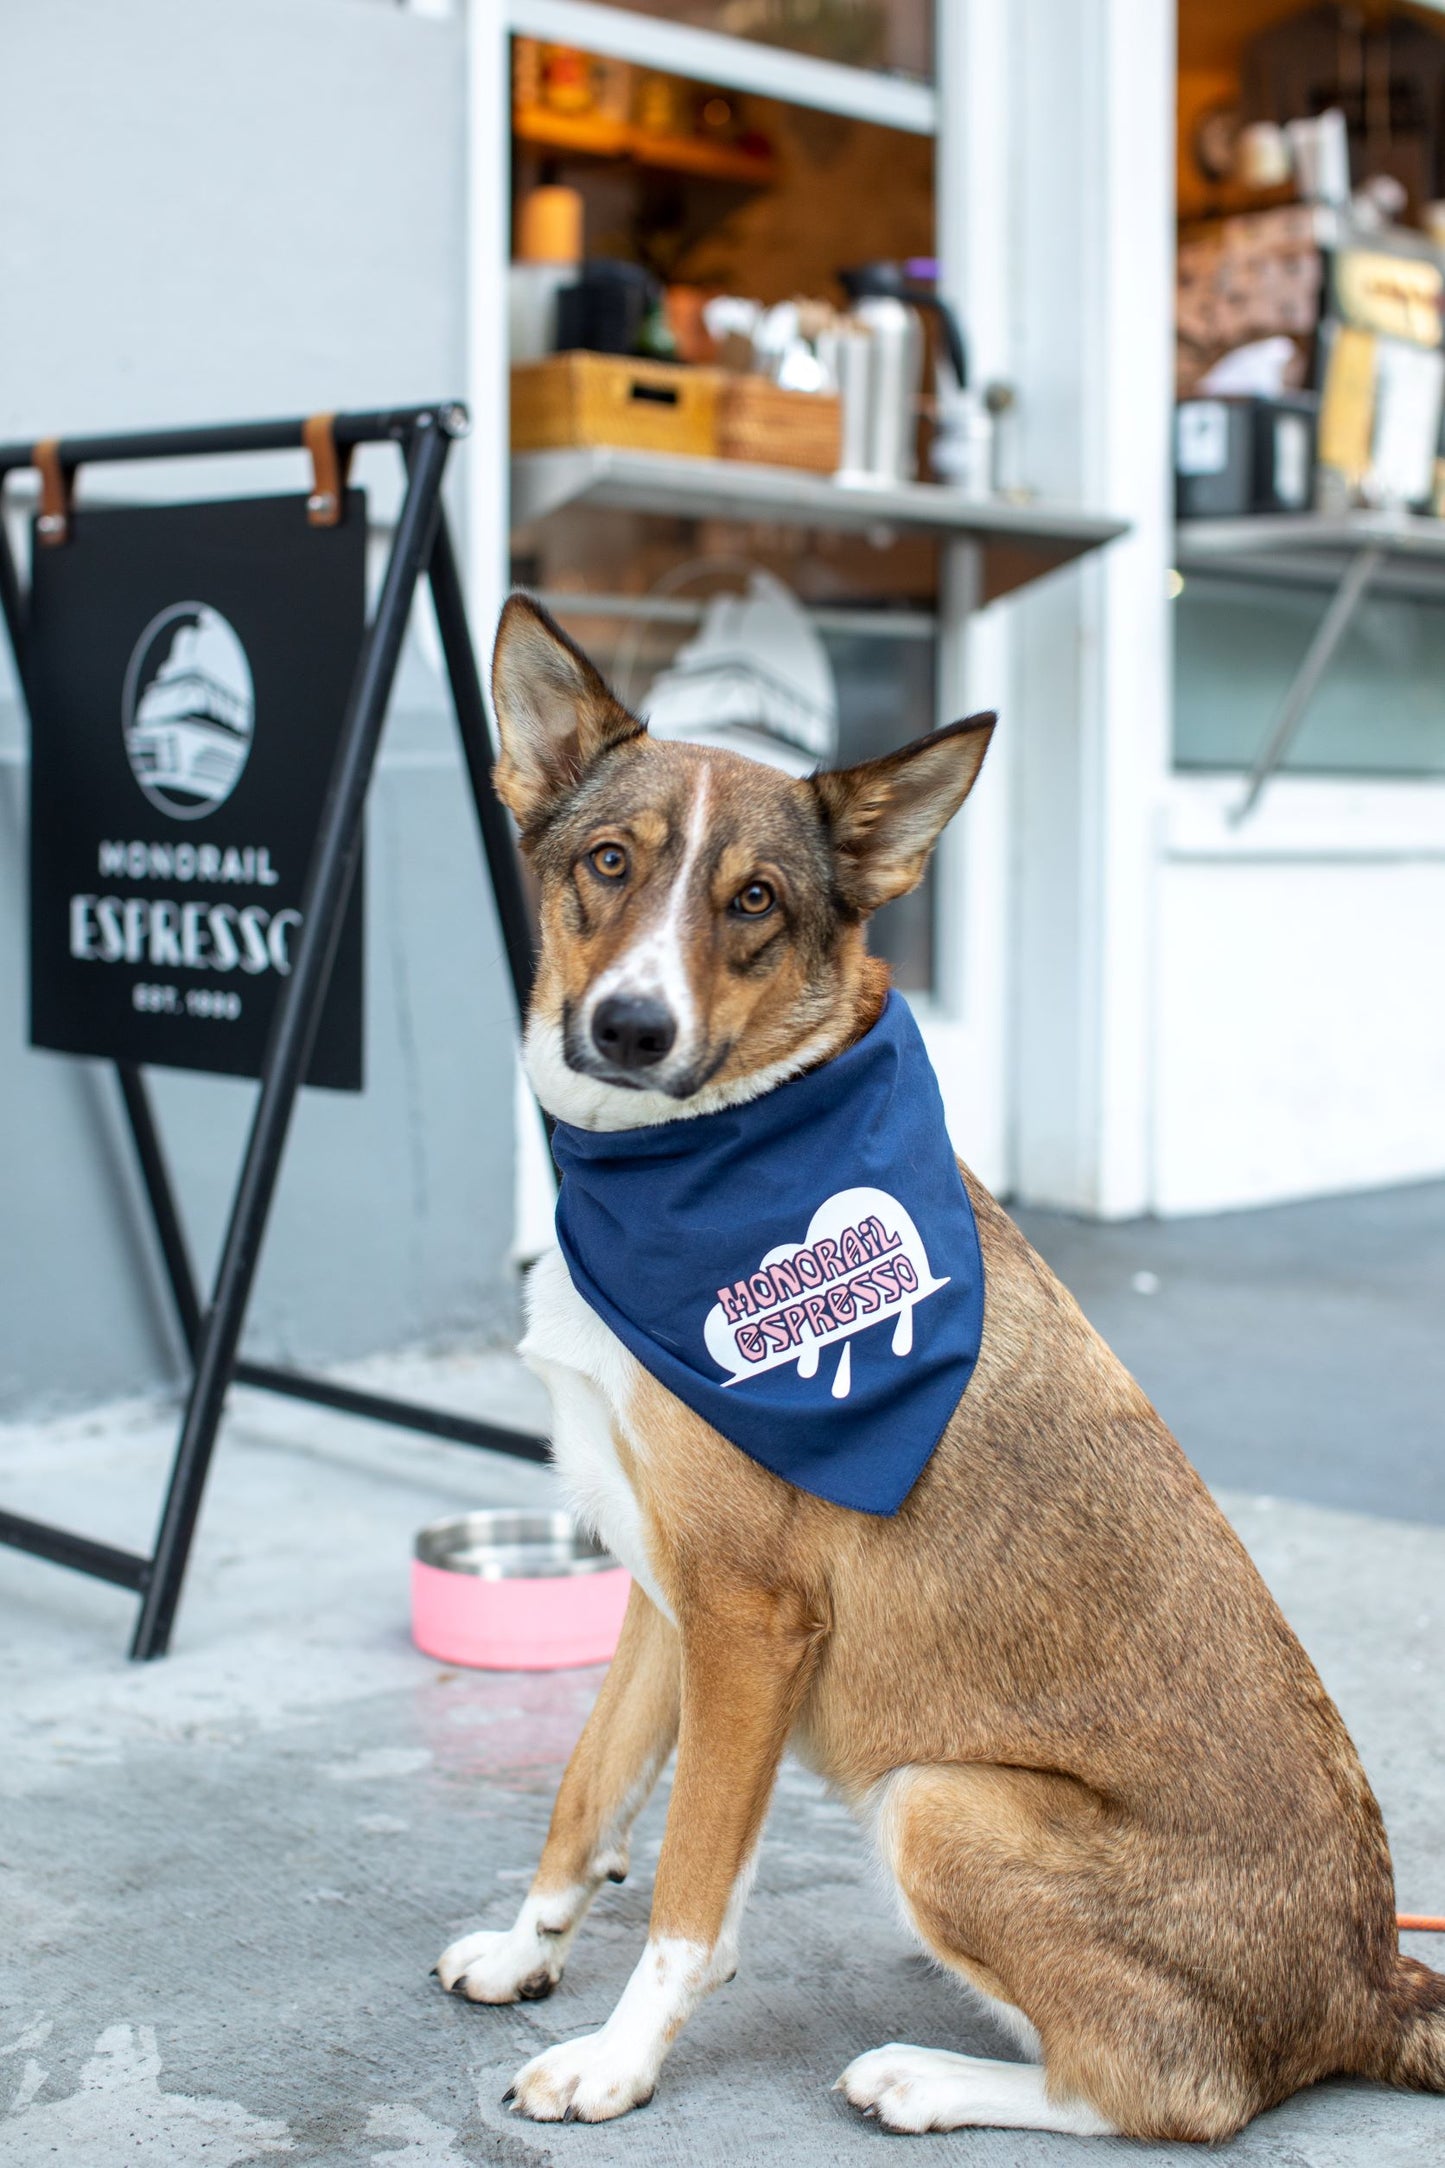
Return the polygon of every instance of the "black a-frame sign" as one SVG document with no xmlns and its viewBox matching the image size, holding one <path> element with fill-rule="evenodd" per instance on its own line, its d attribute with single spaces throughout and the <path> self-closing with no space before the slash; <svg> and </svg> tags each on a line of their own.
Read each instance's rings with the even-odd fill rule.
<svg viewBox="0 0 1445 2168">
<path fill-rule="evenodd" d="M 107 759 L 123 761 L 168 834 L 159 846 L 102 840 L 120 895 L 106 896 L 104 877 L 77 887 L 49 830 L 32 866 L 32 1040 L 113 1059 L 190 1368 L 184 1415 L 153 1553 L 145 1557 L 0 1510 L 0 1542 L 130 1589 L 141 1599 L 131 1655 L 144 1660 L 166 1653 L 227 1390 L 236 1381 L 475 1446 L 543 1460 L 547 1447 L 536 1437 L 243 1358 L 240 1340 L 298 1088 L 309 1077 L 351 1088 L 360 1083 L 360 949 L 355 890 L 367 795 L 416 584 L 428 581 L 485 856 L 519 1011 L 530 990 L 533 940 L 512 830 L 491 785 L 492 748 L 458 569 L 440 492 L 450 447 L 468 425 L 458 405 L 0 446 L 0 489 L 15 470 L 38 469 L 42 491 L 34 531 L 36 577 L 26 595 L 0 521 L 0 596 L 31 718 L 36 771 L 61 774 L 66 818 L 85 819 L 86 786 Z M 125 515 L 71 504 L 76 471 L 91 464 L 306 449 L 314 467 L 310 498 L 184 509 L 247 519 L 263 541 L 278 506 L 290 506 L 293 529 L 360 527 L 362 515 L 345 482 L 356 445 L 395 443 L 405 465 L 405 488 L 379 598 L 369 622 L 361 623 L 358 534 L 328 553 L 305 637 L 288 641 L 288 674 L 304 647 L 320 676 L 300 681 L 304 715 L 306 685 L 324 697 L 329 640 L 336 727 L 295 764 L 286 792 L 295 853 L 274 853 L 264 838 L 226 852 L 200 841 L 209 811 L 232 793 L 255 788 L 253 672 L 263 666 L 234 632 L 238 608 L 187 591 L 170 598 L 116 648 L 119 697 L 103 743 L 84 740 L 86 689 L 65 674 L 105 654 L 109 630 L 85 617 L 61 643 L 37 637 L 66 606 L 66 574 L 45 559 L 84 540 L 117 582 L 135 581 L 125 533 L 103 525 Z M 144 1075 L 145 1059 L 259 1075 L 259 1091 L 210 1296 L 198 1290 Z M 248 1046 L 243 1018 L 230 967 L 252 968 L 261 1031 Z M 236 902 L 199 902 L 209 873 L 212 899 L 233 879 Z M 53 767 L 61 726 L 79 731 Z M 298 872 L 292 895 L 280 863 L 290 854 Z M 126 862 L 129 849 L 148 853 L 145 867 Z M 86 995 L 70 998 L 67 973 Z"/>
</svg>

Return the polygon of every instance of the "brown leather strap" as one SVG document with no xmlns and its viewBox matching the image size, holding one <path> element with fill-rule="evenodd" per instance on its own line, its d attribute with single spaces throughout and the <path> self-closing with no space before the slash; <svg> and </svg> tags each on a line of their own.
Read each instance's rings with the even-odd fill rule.
<svg viewBox="0 0 1445 2168">
<path fill-rule="evenodd" d="M 48 438 L 35 443 L 31 461 L 41 476 L 41 493 L 37 532 L 39 541 L 49 547 L 66 543 L 69 534 L 71 481 L 59 458 L 59 438 Z"/>
<path fill-rule="evenodd" d="M 303 424 L 302 437 L 313 464 L 313 488 L 307 503 L 308 522 L 315 526 L 335 526 L 342 521 L 352 447 L 339 448 L 336 441 L 333 412 L 310 416 Z"/>
</svg>

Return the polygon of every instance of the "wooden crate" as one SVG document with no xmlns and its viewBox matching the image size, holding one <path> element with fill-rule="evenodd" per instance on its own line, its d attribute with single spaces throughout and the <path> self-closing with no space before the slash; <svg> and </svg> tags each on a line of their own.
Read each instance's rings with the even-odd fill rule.
<svg viewBox="0 0 1445 2168">
<path fill-rule="evenodd" d="M 841 401 L 837 395 L 786 390 L 760 376 L 732 375 L 724 379 L 718 423 L 718 455 L 725 458 L 833 473 L 839 465 L 841 433 Z"/>
<path fill-rule="evenodd" d="M 511 372 L 511 442 L 514 450 L 525 451 L 575 446 L 607 446 L 707 457 L 716 455 L 720 371 L 671 363 L 574 351 L 515 366 Z"/>
</svg>

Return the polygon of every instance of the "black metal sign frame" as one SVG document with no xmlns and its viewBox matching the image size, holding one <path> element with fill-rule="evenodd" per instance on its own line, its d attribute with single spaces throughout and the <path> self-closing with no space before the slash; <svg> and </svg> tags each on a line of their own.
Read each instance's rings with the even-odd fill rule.
<svg viewBox="0 0 1445 2168">
<path fill-rule="evenodd" d="M 450 446 L 468 427 L 465 408 L 448 403 L 418 408 L 327 417 L 260 422 L 0 446 L 0 491 L 11 472 L 34 467 L 42 474 L 41 536 L 65 533 L 69 495 L 77 470 L 93 464 L 308 449 L 316 462 L 318 494 L 331 487 L 318 447 L 344 463 L 357 444 L 394 442 L 405 461 L 406 486 L 377 606 L 366 628 L 311 855 L 293 964 L 278 1000 L 213 1286 L 202 1303 L 144 1072 L 132 1062 L 114 1064 L 190 1371 L 185 1408 L 154 1550 L 148 1557 L 0 1510 L 0 1542 L 129 1589 L 141 1599 L 130 1655 L 143 1661 L 166 1654 L 227 1392 L 237 1382 L 460 1443 L 538 1461 L 548 1457 L 544 1439 L 242 1357 L 239 1345 L 296 1098 L 308 1065 L 359 855 L 366 801 L 414 591 L 423 577 L 431 589 L 451 696 L 519 1014 L 525 1010 L 534 966 L 532 929 L 512 829 L 491 782 L 493 752 L 457 562 L 440 492 Z M 27 696 L 27 607 L 16 565 L 0 520 L 0 601 Z"/>
</svg>

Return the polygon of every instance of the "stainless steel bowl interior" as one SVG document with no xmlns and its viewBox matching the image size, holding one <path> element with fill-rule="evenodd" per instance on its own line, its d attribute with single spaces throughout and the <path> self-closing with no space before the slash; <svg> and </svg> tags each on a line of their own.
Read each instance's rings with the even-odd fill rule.
<svg viewBox="0 0 1445 2168">
<path fill-rule="evenodd" d="M 495 1510 L 475 1512 L 435 1522 L 420 1530 L 415 1540 L 415 1559 L 432 1567 L 491 1580 L 560 1577 L 615 1569 L 617 1562 L 594 1538 L 579 1530 L 567 1514 Z"/>
</svg>

